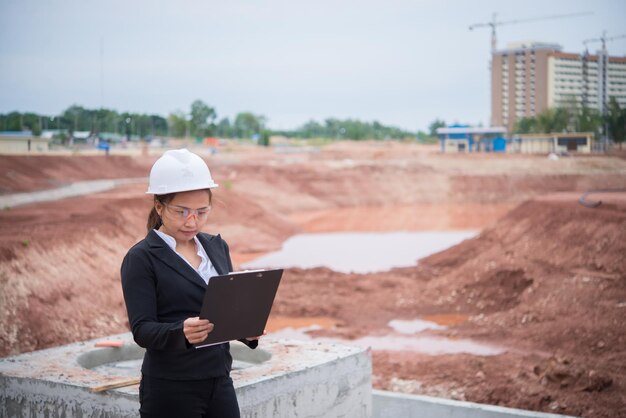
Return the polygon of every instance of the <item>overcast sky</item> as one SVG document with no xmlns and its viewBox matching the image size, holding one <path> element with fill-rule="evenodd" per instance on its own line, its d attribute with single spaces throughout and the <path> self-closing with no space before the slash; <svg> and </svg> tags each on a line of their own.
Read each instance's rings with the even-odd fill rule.
<svg viewBox="0 0 626 418">
<path fill-rule="evenodd" d="M 562 44 L 565 52 L 582 52 L 584 39 L 600 37 L 606 29 L 608 37 L 626 34 L 626 1 L 620 0 L 453 0 L 313 0 L 259 0 L 255 1 L 161 0 L 0 0 L 0 113 L 30 111 L 55 116 L 74 103 L 89 108 L 105 107 L 121 111 L 166 115 L 177 110 L 188 112 L 192 101 L 199 98 L 215 108 L 219 117 L 233 118 L 238 111 L 249 111 L 266 116 L 272 129 L 294 129 L 312 118 L 319 121 L 332 117 L 375 121 L 412 130 L 425 130 L 432 120 L 488 125 L 490 112 L 490 28 L 467 30 L 470 24 L 490 21 L 495 11 L 501 21 L 585 12 L 591 15 L 498 26 L 498 48 L 519 40 L 535 40 Z M 626 38 L 607 43 L 610 55 L 626 56 Z M 598 49 L 601 43 L 592 43 L 590 50 Z"/>
</svg>

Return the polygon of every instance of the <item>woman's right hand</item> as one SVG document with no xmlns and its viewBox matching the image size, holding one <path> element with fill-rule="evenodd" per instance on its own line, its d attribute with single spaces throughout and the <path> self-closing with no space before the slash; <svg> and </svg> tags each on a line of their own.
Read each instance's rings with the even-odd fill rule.
<svg viewBox="0 0 626 418">
<path fill-rule="evenodd" d="M 187 318 L 184 322 L 183 331 L 186 338 L 190 344 L 195 344 L 200 343 L 206 339 L 208 335 L 213 329 L 214 325 L 206 319 L 201 319 L 198 317 Z"/>
</svg>

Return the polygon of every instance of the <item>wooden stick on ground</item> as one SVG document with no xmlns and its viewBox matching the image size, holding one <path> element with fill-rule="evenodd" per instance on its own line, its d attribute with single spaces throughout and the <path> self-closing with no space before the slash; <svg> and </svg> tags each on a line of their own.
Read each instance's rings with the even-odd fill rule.
<svg viewBox="0 0 626 418">
<path fill-rule="evenodd" d="M 135 385 L 140 383 L 141 378 L 130 378 L 132 379 L 127 379 L 114 382 L 103 385 L 92 387 L 90 388 L 90 392 L 94 393 L 101 392 L 112 389 L 118 388 Z"/>
</svg>

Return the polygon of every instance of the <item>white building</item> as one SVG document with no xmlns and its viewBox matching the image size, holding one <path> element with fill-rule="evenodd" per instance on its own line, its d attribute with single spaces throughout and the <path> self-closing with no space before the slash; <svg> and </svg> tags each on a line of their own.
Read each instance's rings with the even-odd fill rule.
<svg viewBox="0 0 626 418">
<path fill-rule="evenodd" d="M 595 55 L 587 54 L 565 53 L 559 45 L 535 42 L 521 42 L 509 45 L 507 49 L 494 52 L 492 59 L 492 126 L 506 126 L 509 132 L 513 131 L 516 121 L 524 117 L 532 117 L 551 107 L 565 106 L 575 103 L 603 111 L 611 96 L 615 97 L 622 107 L 626 107 L 626 57 L 610 57 L 605 48 Z"/>
</svg>

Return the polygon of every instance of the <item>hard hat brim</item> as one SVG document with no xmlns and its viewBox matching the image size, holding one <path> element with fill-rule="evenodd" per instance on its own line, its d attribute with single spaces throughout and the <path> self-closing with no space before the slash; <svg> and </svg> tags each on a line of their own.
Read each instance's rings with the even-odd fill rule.
<svg viewBox="0 0 626 418">
<path fill-rule="evenodd" d="M 144 193 L 147 194 L 156 195 L 160 195 L 185 192 L 199 190 L 203 190 L 217 188 L 219 187 L 219 185 L 214 183 L 214 184 L 209 186 L 203 187 L 198 187 L 178 188 L 170 190 L 164 192 L 151 190 L 149 189 Z"/>
</svg>

